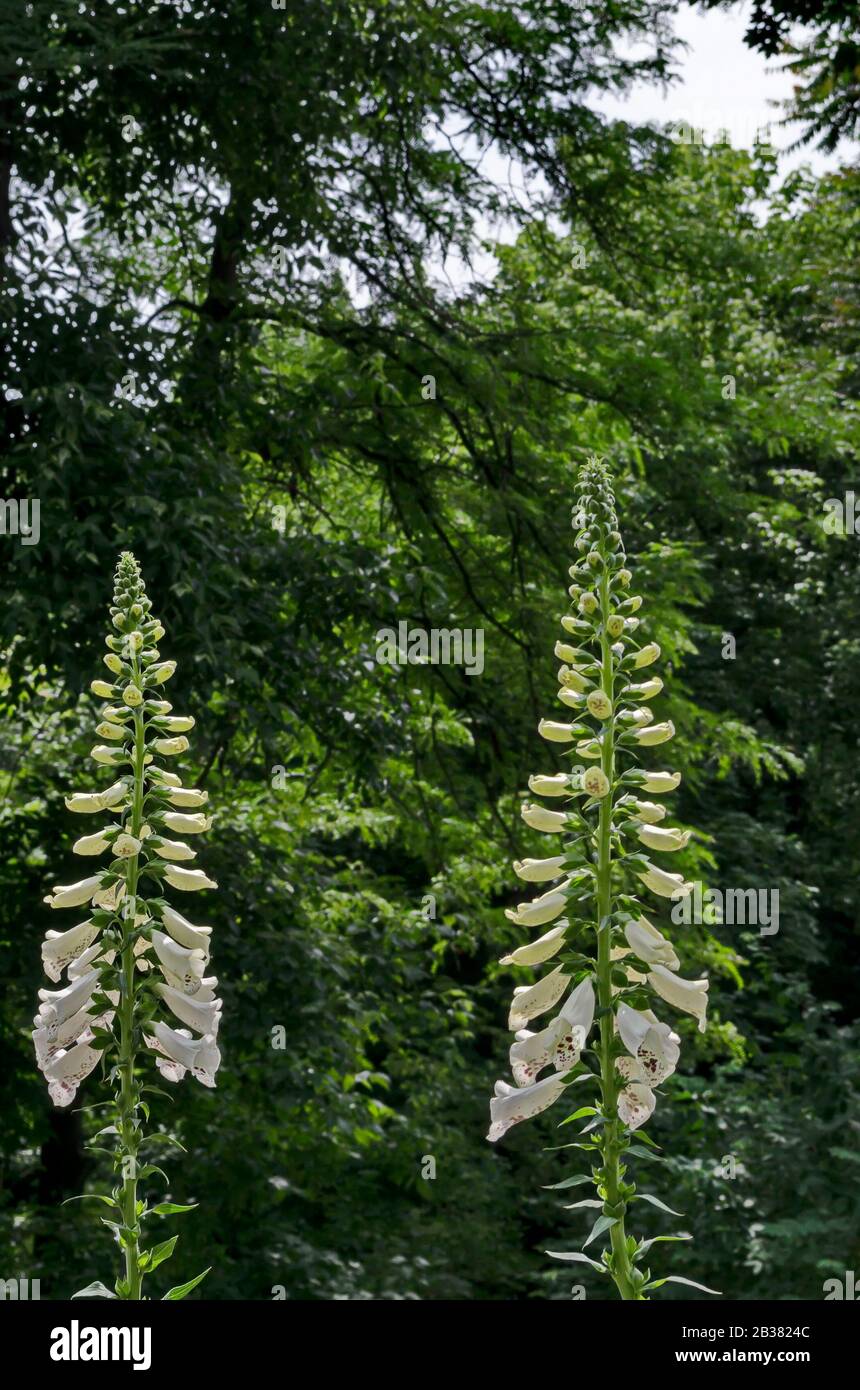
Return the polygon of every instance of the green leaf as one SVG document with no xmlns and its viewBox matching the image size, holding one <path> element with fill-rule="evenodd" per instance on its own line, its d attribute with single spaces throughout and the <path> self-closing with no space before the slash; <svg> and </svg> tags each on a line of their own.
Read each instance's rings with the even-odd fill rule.
<svg viewBox="0 0 860 1390">
<path fill-rule="evenodd" d="M 616 1224 L 619 1218 L 605 1215 L 601 1215 L 596 1221 L 584 1243 L 583 1248 L 589 1244 L 593 1239 L 602 1234 Z"/>
<path fill-rule="evenodd" d="M 177 1234 L 141 1253 L 140 1268 L 150 1272 L 154 1270 L 162 1263 L 171 1257 L 178 1240 Z"/>
<path fill-rule="evenodd" d="M 717 1296 L 722 1296 L 721 1291 L 716 1291 L 694 1281 L 680 1276 L 666 1276 L 666 1277 L 653 1281 L 645 1286 L 646 1289 L 652 1289 L 660 1287 L 667 1282 L 673 1282 L 696 1288 L 703 1292 Z"/>
<path fill-rule="evenodd" d="M 622 1158 L 628 1154 L 658 1162 L 666 1161 L 661 1156 L 638 1144 L 632 1144 L 622 1153 Z"/>
<path fill-rule="evenodd" d="M 173 1214 L 178 1214 L 190 1211 L 196 1208 L 197 1203 L 191 1204 L 178 1204 L 170 1202 L 162 1202 L 153 1207 L 148 1210 L 147 1215 L 165 1216 Z"/>
<path fill-rule="evenodd" d="M 556 1252 L 548 1250 L 543 1252 L 550 1257 L 556 1259 L 569 1262 L 579 1262 L 588 1264 L 597 1271 L 604 1274 L 608 1273 L 606 1267 L 590 1257 L 581 1252 Z"/>
<path fill-rule="evenodd" d="M 580 1108 L 560 1122 L 559 1127 L 561 1127 L 586 1116 L 592 1116 L 598 1113 L 594 1107 L 586 1106 Z"/>
<path fill-rule="evenodd" d="M 682 1233 L 659 1235 L 642 1241 L 639 1248 L 637 1257 L 640 1257 L 648 1252 L 655 1243 L 664 1242 L 692 1240 L 693 1236 L 689 1233 L 683 1232 Z"/>
<path fill-rule="evenodd" d="M 89 1193 L 85 1194 L 79 1194 L 66 1199 L 60 1204 L 63 1205 L 79 1200 L 84 1200 L 89 1199 L 98 1200 L 118 1210 L 120 1209 L 118 1204 L 113 1198 L 103 1194 Z"/>
<path fill-rule="evenodd" d="M 569 1177 L 557 1183 L 548 1185 L 541 1185 L 546 1190 L 561 1190 L 585 1183 L 589 1183 L 593 1182 L 593 1178 L 589 1175 L 582 1174 Z"/>
<path fill-rule="evenodd" d="M 678 1216 L 684 1215 L 670 1208 L 658 1198 L 650 1194 L 642 1193 L 637 1192 L 632 1200 L 643 1200 L 660 1209 L 670 1214 Z"/>
<path fill-rule="evenodd" d="M 100 1281 L 95 1281 L 82 1289 L 71 1295 L 71 1299 L 95 1298 L 116 1299 L 118 1295 L 111 1291 Z"/>
<path fill-rule="evenodd" d="M 182 1299 L 200 1283 L 210 1271 L 211 1267 L 206 1267 L 208 1268 L 191 1280 L 184 1284 L 171 1288 L 163 1297 L 162 1301 L 177 1301 Z"/>
</svg>

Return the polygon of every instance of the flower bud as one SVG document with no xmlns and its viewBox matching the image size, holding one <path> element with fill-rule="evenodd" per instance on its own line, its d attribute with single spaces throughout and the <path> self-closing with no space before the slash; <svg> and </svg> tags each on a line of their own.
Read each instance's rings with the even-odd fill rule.
<svg viewBox="0 0 860 1390">
<path fill-rule="evenodd" d="M 102 699 L 111 699 L 114 693 L 114 687 L 106 682 L 99 680 L 93 680 L 90 686 L 91 692 L 98 697 Z"/>
<path fill-rule="evenodd" d="M 172 660 L 161 664 L 147 672 L 147 684 L 162 684 L 168 680 L 174 674 L 176 667 L 176 662 Z"/>
<path fill-rule="evenodd" d="M 586 591 L 581 593 L 578 599 L 577 606 L 580 612 L 584 614 L 590 614 L 594 612 L 599 604 L 596 595 L 590 591 Z"/>
<path fill-rule="evenodd" d="M 606 620 L 606 629 L 607 633 L 611 638 L 616 639 L 623 634 L 625 627 L 625 621 L 623 617 L 617 614 L 613 614 Z"/>
<path fill-rule="evenodd" d="M 634 665 L 637 669 L 648 666 L 658 659 L 661 653 L 659 645 L 655 643 L 651 643 L 641 649 L 635 654 L 634 661 Z"/>
<path fill-rule="evenodd" d="M 114 673 L 119 675 L 122 671 L 122 662 L 120 658 L 111 652 L 103 657 L 103 663 Z"/>
</svg>

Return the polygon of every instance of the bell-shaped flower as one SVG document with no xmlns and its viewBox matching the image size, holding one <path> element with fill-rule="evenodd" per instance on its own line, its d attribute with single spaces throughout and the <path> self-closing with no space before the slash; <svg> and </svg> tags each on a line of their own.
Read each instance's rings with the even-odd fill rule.
<svg viewBox="0 0 860 1390">
<path fill-rule="evenodd" d="M 674 1072 L 680 1055 L 680 1039 L 667 1025 L 659 1021 L 651 1011 L 638 1011 L 620 1002 L 616 1015 L 616 1024 L 621 1041 L 641 1069 L 638 1078 L 652 1088 L 660 1084 Z"/>
<path fill-rule="evenodd" d="M 123 700 L 125 704 L 131 708 L 136 708 L 141 705 L 143 698 L 142 692 L 138 686 L 131 682 L 123 691 Z"/>
<path fill-rule="evenodd" d="M 625 700 L 629 699 L 638 700 L 650 700 L 660 693 L 665 688 L 661 677 L 654 676 L 648 680 L 638 684 L 632 683 L 625 686 L 622 693 Z"/>
<path fill-rule="evenodd" d="M 624 933 L 631 950 L 642 960 L 650 965 L 661 964 L 675 970 L 679 965 L 679 959 L 671 942 L 665 937 L 644 917 L 625 923 Z"/>
<path fill-rule="evenodd" d="M 168 864 L 164 872 L 167 883 L 181 891 L 198 891 L 211 888 L 217 888 L 217 883 L 209 878 L 203 870 L 192 870 Z"/>
<path fill-rule="evenodd" d="M 169 839 L 163 837 L 159 837 L 151 842 L 161 858 L 173 861 L 189 861 L 196 857 L 196 851 L 183 842 Z"/>
<path fill-rule="evenodd" d="M 51 991 L 43 988 L 38 991 L 38 997 L 42 1001 L 34 1022 L 36 1026 L 45 1026 L 51 1036 L 56 1036 L 57 1027 L 87 1004 L 98 984 L 98 971 L 92 970 L 59 991 Z"/>
<path fill-rule="evenodd" d="M 523 861 L 513 861 L 514 872 L 522 879 L 531 882 L 545 882 L 560 876 L 564 871 L 565 855 L 547 858 L 537 859 L 530 858 Z"/>
<path fill-rule="evenodd" d="M 659 996 L 673 1006 L 696 1017 L 698 1021 L 698 1032 L 704 1032 L 706 1024 L 706 1013 L 708 998 L 709 980 L 705 978 L 696 980 L 686 980 L 662 965 L 656 963 L 647 977 L 649 983 Z"/>
<path fill-rule="evenodd" d="M 538 734 L 549 741 L 564 743 L 572 742 L 576 736 L 572 725 L 550 720 L 541 719 L 538 726 Z"/>
<path fill-rule="evenodd" d="M 646 771 L 641 785 L 643 790 L 652 794 L 664 794 L 675 790 L 681 782 L 681 774 L 677 772 L 671 773 L 664 771 Z"/>
<path fill-rule="evenodd" d="M 662 852 L 673 852 L 684 848 L 688 843 L 691 832 L 673 828 L 665 828 L 651 824 L 645 824 L 639 827 L 637 834 L 640 841 L 650 849 Z"/>
<path fill-rule="evenodd" d="M 188 1071 L 205 1086 L 214 1088 L 216 1074 L 220 1065 L 221 1057 L 214 1035 L 209 1034 L 195 1040 L 186 1029 L 174 1030 L 162 1022 L 158 1021 L 150 1025 L 153 1033 L 144 1037 L 146 1044 L 160 1055 L 155 1059 L 163 1078 L 173 1082 L 180 1082 Z"/>
<path fill-rule="evenodd" d="M 661 804 L 637 799 L 633 799 L 630 804 L 637 818 L 647 824 L 654 824 L 662 821 L 667 814 L 667 808 Z"/>
<path fill-rule="evenodd" d="M 586 698 L 586 705 L 591 715 L 603 722 L 611 716 L 613 706 L 612 701 L 603 689 L 597 688 L 590 691 Z"/>
<path fill-rule="evenodd" d="M 63 970 L 86 951 L 99 935 L 99 928 L 92 922 L 87 920 L 63 932 L 49 930 L 41 947 L 43 967 L 48 977 L 55 982 L 59 982 Z"/>
<path fill-rule="evenodd" d="M 196 948 L 189 949 L 180 945 L 170 937 L 159 931 L 154 929 L 152 933 L 152 943 L 159 960 L 166 970 L 180 982 L 183 992 L 190 995 L 196 995 L 200 989 L 208 957 L 203 950 Z"/>
<path fill-rule="evenodd" d="M 673 722 L 670 720 L 660 723 L 634 729 L 633 734 L 640 746 L 655 746 L 663 743 L 674 737 L 675 729 Z"/>
<path fill-rule="evenodd" d="M 599 741 L 595 739 L 582 739 L 576 743 L 576 752 L 581 757 L 589 759 L 596 759 L 601 757 L 601 747 Z"/>
<path fill-rule="evenodd" d="M 127 756 L 124 750 L 106 745 L 96 745 L 91 750 L 91 756 L 94 760 L 103 765 L 116 767 L 121 765 L 126 760 Z"/>
<path fill-rule="evenodd" d="M 568 879 L 564 883 L 531 901 L 518 904 L 516 909 L 505 909 L 505 916 L 511 921 L 524 926 L 540 926 L 552 921 L 564 911 L 567 901 L 565 890 L 569 883 Z"/>
<path fill-rule="evenodd" d="M 138 838 L 129 833 L 122 833 L 114 841 L 112 847 L 112 854 L 117 858 L 130 858 L 137 854 L 141 848 L 142 838 Z"/>
<path fill-rule="evenodd" d="M 508 1018 L 508 1028 L 512 1031 L 518 1031 L 526 1026 L 530 1019 L 540 1015 L 553 1007 L 563 995 L 569 982 L 569 976 L 565 975 L 560 965 L 533 985 L 516 987 Z"/>
<path fill-rule="evenodd" d="M 99 679 L 91 681 L 90 688 L 91 692 L 99 698 L 104 699 L 109 699 L 113 698 L 115 686 Z"/>
<path fill-rule="evenodd" d="M 490 1103 L 491 1122 L 487 1137 L 490 1142 L 496 1142 L 514 1125 L 543 1111 L 553 1104 L 563 1092 L 566 1074 L 551 1076 L 530 1086 L 518 1088 L 501 1081 L 496 1082 L 495 1094 Z"/>
<path fill-rule="evenodd" d="M 65 1107 L 73 1101 L 80 1083 L 97 1065 L 102 1055 L 100 1050 L 92 1048 L 86 1040 L 65 1051 L 58 1052 L 44 1069 L 51 1100 L 59 1107 Z"/>
<path fill-rule="evenodd" d="M 510 1064 L 515 1083 L 521 1087 L 531 1084 L 546 1066 L 553 1065 L 557 1071 L 567 1071 L 578 1062 L 593 1023 L 595 999 L 591 978 L 585 978 L 571 993 L 558 1015 L 546 1028 L 536 1033 L 520 1029 L 510 1051 Z"/>
<path fill-rule="evenodd" d="M 79 906 L 92 900 L 99 889 L 100 876 L 96 875 L 67 886 L 55 885 L 50 896 L 46 896 L 43 900 L 53 909 Z"/>
<path fill-rule="evenodd" d="M 183 834 L 194 834 L 203 833 L 209 830 L 212 824 L 212 818 L 199 813 L 195 814 L 185 814 L 169 811 L 163 814 L 162 819 L 167 828 Z"/>
<path fill-rule="evenodd" d="M 186 751 L 190 746 L 187 738 L 182 736 L 167 738 L 156 738 L 153 742 L 153 747 L 156 752 L 163 756 L 176 756 Z"/>
<path fill-rule="evenodd" d="M 573 667 L 563 665 L 558 673 L 559 684 L 563 687 L 558 691 L 558 698 L 565 702 L 565 690 L 580 694 L 590 688 L 592 682 Z"/>
<path fill-rule="evenodd" d="M 195 719 L 191 716 L 172 716 L 159 719 L 159 726 L 171 734 L 181 734 L 189 731 L 195 726 Z"/>
<path fill-rule="evenodd" d="M 567 924 L 563 923 L 553 927 L 534 942 L 521 946 L 501 958 L 499 963 L 503 965 L 534 966 L 545 962 L 556 954 L 563 944 Z"/>
<path fill-rule="evenodd" d="M 567 773 L 560 773 L 552 775 L 531 775 L 528 782 L 529 790 L 536 794 L 551 797 L 562 797 L 571 795 L 570 780 Z"/>
<path fill-rule="evenodd" d="M 166 984 L 157 984 L 153 987 L 180 1021 L 199 1034 L 217 1036 L 220 1021 L 221 1001 L 217 999 L 203 1002 L 190 998 L 183 992 Z"/>
<path fill-rule="evenodd" d="M 96 726 L 96 732 L 100 737 L 109 739 L 113 741 L 120 741 L 124 739 L 127 733 L 131 736 L 131 731 L 127 731 L 123 725 L 117 724 L 108 720 L 104 720 Z"/>
<path fill-rule="evenodd" d="M 661 652 L 659 645 L 655 643 L 651 643 L 640 649 L 634 656 L 634 666 L 638 669 L 646 667 L 659 659 Z"/>
<path fill-rule="evenodd" d="M 164 905 L 161 910 L 161 919 L 164 927 L 177 943 L 186 948 L 202 950 L 208 960 L 210 945 L 211 927 L 193 925 L 174 909 L 168 905 Z"/>
<path fill-rule="evenodd" d="M 198 789 L 186 788 L 176 785 L 169 793 L 168 799 L 172 805 L 182 808 L 195 808 L 205 805 L 209 797 L 208 791 Z"/>
<path fill-rule="evenodd" d="M 168 680 L 174 674 L 176 667 L 176 661 L 170 660 L 150 669 L 146 674 L 146 679 L 147 685 L 158 684 L 162 684 Z"/>
<path fill-rule="evenodd" d="M 617 1101 L 617 1110 L 619 1117 L 631 1130 L 635 1130 L 648 1120 L 656 1107 L 656 1098 L 652 1090 L 645 1084 L 639 1081 L 633 1081 L 620 1091 Z"/>
<path fill-rule="evenodd" d="M 73 845 L 73 853 L 84 856 L 97 856 L 107 851 L 110 847 L 111 843 L 110 839 L 105 838 L 107 832 L 111 830 L 116 831 L 120 827 L 114 826 L 86 836 L 80 837 Z"/>
<path fill-rule="evenodd" d="M 569 819 L 567 813 L 551 811 L 537 804 L 524 803 L 521 808 L 521 815 L 526 824 L 536 830 L 546 833 L 561 833 L 567 828 Z"/>
<path fill-rule="evenodd" d="M 582 787 L 589 797 L 596 799 L 602 798 L 608 794 L 610 789 L 610 782 L 606 775 L 600 767 L 591 767 L 582 774 Z"/>
<path fill-rule="evenodd" d="M 686 882 L 681 874 L 667 872 L 649 862 L 647 870 L 643 872 L 638 872 L 638 876 L 644 885 L 660 896 L 668 898 L 675 898 L 679 900 L 692 892 L 694 887 L 693 882 Z"/>
</svg>

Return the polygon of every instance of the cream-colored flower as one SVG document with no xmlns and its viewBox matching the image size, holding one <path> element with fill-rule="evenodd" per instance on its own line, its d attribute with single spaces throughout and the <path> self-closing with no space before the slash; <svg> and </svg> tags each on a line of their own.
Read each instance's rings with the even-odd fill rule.
<svg viewBox="0 0 860 1390">
<path fill-rule="evenodd" d="M 571 725 L 545 719 L 541 719 L 538 726 L 538 731 L 541 736 L 549 741 L 563 743 L 572 742 L 576 736 Z"/>
<path fill-rule="evenodd" d="M 649 983 L 666 1002 L 683 1011 L 691 1014 L 697 1018 L 699 1031 L 704 1032 L 706 1024 L 706 1013 L 708 998 L 709 981 L 706 977 L 698 980 L 687 980 L 675 974 L 664 965 L 656 964 L 647 977 Z"/>
<path fill-rule="evenodd" d="M 217 888 L 217 884 L 213 880 L 209 879 L 203 870 L 195 870 L 187 869 L 169 863 L 164 870 L 165 878 L 170 885 L 181 891 L 198 891 L 211 888 Z"/>
<path fill-rule="evenodd" d="M 638 839 L 650 849 L 662 852 L 672 852 L 685 848 L 692 832 L 673 828 L 666 828 L 651 824 L 644 824 L 637 829 Z"/>
<path fill-rule="evenodd" d="M 568 928 L 563 924 L 557 924 L 535 941 L 517 948 L 500 959 L 499 963 L 503 965 L 536 966 L 553 957 L 563 945 L 565 932 Z"/>
<path fill-rule="evenodd" d="M 560 876 L 564 871 L 565 855 L 539 859 L 527 859 L 523 861 L 515 861 L 513 865 L 514 871 L 521 879 L 531 882 L 544 882 Z"/>
<path fill-rule="evenodd" d="M 645 667 L 654 663 L 661 656 L 661 649 L 657 643 L 651 643 L 640 649 L 634 656 L 634 665 L 637 669 Z"/>
<path fill-rule="evenodd" d="M 569 819 L 566 813 L 550 811 L 542 806 L 535 804 L 525 803 L 521 808 L 521 814 L 525 823 L 535 830 L 545 833 L 561 833 L 567 828 Z"/>
</svg>

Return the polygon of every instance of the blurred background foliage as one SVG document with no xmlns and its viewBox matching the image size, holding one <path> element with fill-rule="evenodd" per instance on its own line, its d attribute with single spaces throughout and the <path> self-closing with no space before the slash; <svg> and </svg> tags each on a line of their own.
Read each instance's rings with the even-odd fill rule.
<svg viewBox="0 0 860 1390">
<path fill-rule="evenodd" d="M 78 877 L 63 793 L 91 786 L 89 681 L 99 670 L 111 573 L 120 548 L 136 551 L 179 667 L 170 698 L 198 718 L 190 777 L 208 787 L 219 817 L 203 858 L 222 889 L 196 916 L 212 923 L 226 1013 L 218 1091 L 185 1083 L 159 1114 L 188 1148 L 170 1164 L 174 1197 L 201 1204 L 183 1223 L 173 1283 L 212 1263 L 208 1298 L 320 1298 L 570 1298 L 572 1278 L 542 1255 L 585 1234 L 549 1184 L 576 1170 L 550 1112 L 492 1149 L 484 1140 L 492 1081 L 506 1072 L 509 975 L 494 964 L 517 937 L 501 911 L 519 895 L 508 861 L 536 845 L 517 813 L 529 771 L 553 770 L 535 724 L 554 707 L 554 643 L 571 559 L 570 503 L 577 465 L 594 450 L 610 459 L 649 634 L 663 645 L 667 689 L 655 708 L 679 726 L 670 762 L 684 773 L 677 814 L 700 831 L 679 867 L 713 886 L 780 889 L 779 934 L 736 925 L 680 928 L 686 973 L 710 972 L 713 1022 L 704 1037 L 681 1021 L 684 1051 L 650 1129 L 668 1157 L 638 1177 L 684 1213 L 695 1242 L 672 1247 L 671 1268 L 739 1299 L 821 1297 L 824 1278 L 858 1266 L 858 791 L 855 704 L 860 678 L 858 537 L 824 533 L 825 502 L 857 487 L 858 181 L 856 170 L 780 177 L 771 152 L 678 146 L 656 129 L 603 120 L 597 98 L 668 73 L 673 4 L 380 0 L 116 5 L 40 0 L 0 7 L 0 195 L 4 360 L 2 498 L 41 500 L 39 545 L 1 537 L 0 1024 L 0 1275 L 41 1278 L 43 1297 L 60 1298 L 112 1268 L 110 1239 L 69 1196 L 105 1178 L 83 1150 L 92 1115 L 51 1111 L 29 1040 L 49 884 Z M 484 629 L 485 668 L 379 665 L 376 632 L 399 624 Z M 815 134 L 830 121 L 852 131 L 849 80 L 799 108 Z M 810 43 L 850 33 L 846 9 L 832 5 Z M 780 43 L 793 8 L 758 6 Z M 667 1229 L 659 1211 L 638 1209 L 640 1235 Z"/>
</svg>

